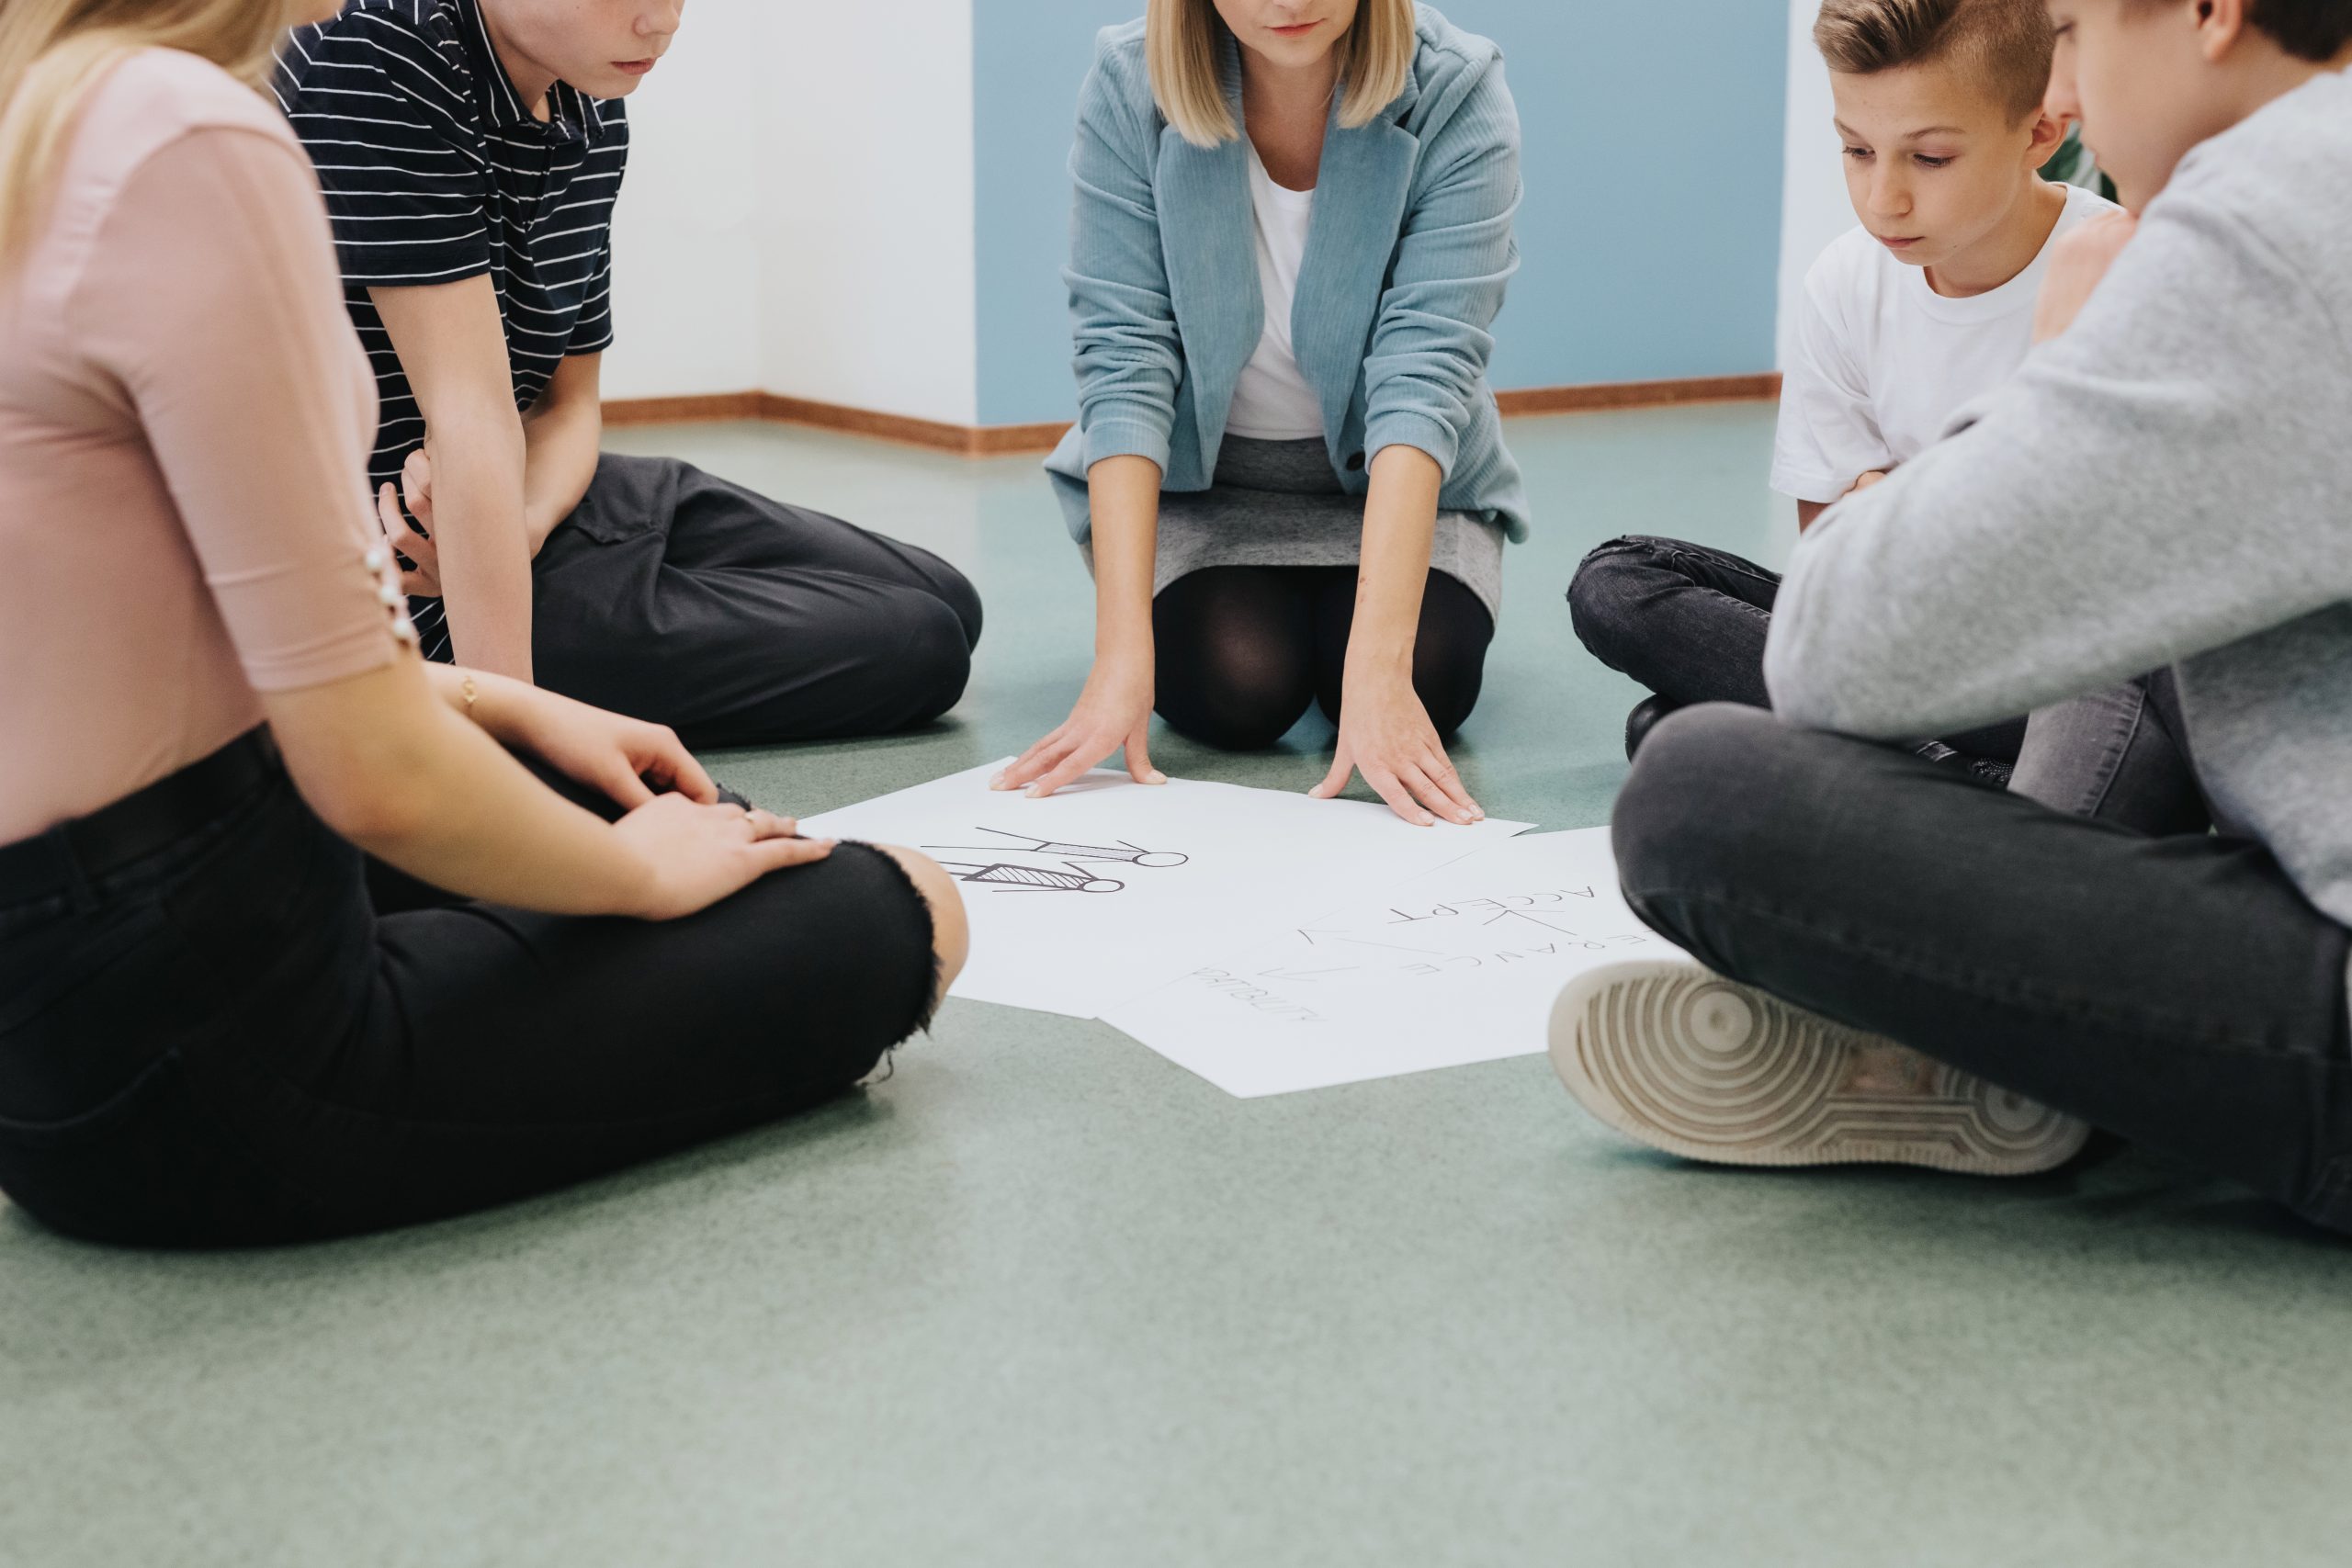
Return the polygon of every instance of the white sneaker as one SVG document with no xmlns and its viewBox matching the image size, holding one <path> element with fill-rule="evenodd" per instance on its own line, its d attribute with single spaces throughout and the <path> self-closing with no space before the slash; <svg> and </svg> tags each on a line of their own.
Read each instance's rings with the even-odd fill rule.
<svg viewBox="0 0 2352 1568">
<path fill-rule="evenodd" d="M 1592 971 L 1569 982 L 1555 1007 L 1549 1037 L 1552 1060 L 1573 1096 L 1601 1121 L 1640 1142 L 1696 1161 L 1750 1166 L 1897 1163 L 1982 1175 L 2018 1176 L 2050 1170 L 2077 1155 L 2089 1134 L 2088 1125 L 1885 1039 L 1843 1026 L 1687 963 L 1634 960 Z"/>
</svg>

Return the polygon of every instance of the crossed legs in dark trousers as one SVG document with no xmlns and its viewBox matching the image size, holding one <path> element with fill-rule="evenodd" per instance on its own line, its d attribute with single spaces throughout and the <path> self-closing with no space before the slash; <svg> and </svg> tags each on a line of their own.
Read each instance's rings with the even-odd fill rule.
<svg viewBox="0 0 2352 1568">
<path fill-rule="evenodd" d="M 1568 592 L 1573 626 L 1582 644 L 1601 662 L 1641 683 L 1676 708 L 1717 701 L 1770 707 L 1763 671 L 1765 648 L 1781 578 L 1736 555 L 1674 539 L 1637 536 L 1622 537 L 1598 547 L 1581 563 Z M 1939 739 L 1964 757 L 2010 763 L 2017 761 L 2027 727 L 2022 718 Z"/>
<path fill-rule="evenodd" d="M 778 502 L 675 460 L 605 455 L 583 502 L 548 539 L 535 566 L 534 662 L 541 685 L 594 705 L 672 727 L 692 746 L 750 744 L 889 733 L 932 722 L 961 699 L 982 626 L 981 603 L 967 580 L 935 556 L 823 514 Z"/>
</svg>

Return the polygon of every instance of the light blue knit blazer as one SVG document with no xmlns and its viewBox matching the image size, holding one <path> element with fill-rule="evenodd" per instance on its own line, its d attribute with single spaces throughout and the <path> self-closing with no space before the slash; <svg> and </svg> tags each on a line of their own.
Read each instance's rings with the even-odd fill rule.
<svg viewBox="0 0 2352 1568">
<path fill-rule="evenodd" d="M 1405 91 L 1365 127 L 1329 129 L 1293 321 L 1295 358 L 1320 400 L 1333 470 L 1352 494 L 1367 490 L 1369 459 L 1392 444 L 1419 448 L 1444 470 L 1441 506 L 1499 522 L 1514 540 L 1526 536 L 1527 509 L 1522 476 L 1504 444 L 1487 371 L 1495 342 L 1490 330 L 1519 262 L 1512 222 L 1521 197 L 1519 124 L 1497 47 L 1417 6 L 1418 53 Z M 1212 484 L 1236 383 L 1261 337 L 1264 306 L 1256 263 L 1246 140 L 1203 150 L 1186 141 L 1159 114 L 1149 87 L 1141 20 L 1103 30 L 1081 96 L 1071 170 L 1076 194 L 1069 270 L 1080 419 L 1046 464 L 1076 538 L 1089 532 L 1085 475 L 1096 461 L 1137 454 L 1161 466 L 1168 491 L 1203 491 Z M 1225 86 L 1238 124 L 1241 96 L 1239 45 L 1225 38 Z"/>
</svg>

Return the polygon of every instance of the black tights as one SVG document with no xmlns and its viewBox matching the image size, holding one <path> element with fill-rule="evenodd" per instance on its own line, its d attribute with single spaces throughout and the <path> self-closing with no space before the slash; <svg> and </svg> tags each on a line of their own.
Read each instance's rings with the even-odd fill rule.
<svg viewBox="0 0 2352 1568">
<path fill-rule="evenodd" d="M 1154 608 L 1159 713 L 1178 733 L 1228 750 L 1258 750 L 1276 743 L 1315 702 L 1337 724 L 1359 572 L 1353 567 L 1217 567 L 1189 573 L 1158 594 Z M 1441 738 L 1451 737 L 1476 706 L 1495 624 L 1481 600 L 1453 578 L 1432 570 L 1425 590 L 1412 668 L 1414 687 Z"/>
</svg>

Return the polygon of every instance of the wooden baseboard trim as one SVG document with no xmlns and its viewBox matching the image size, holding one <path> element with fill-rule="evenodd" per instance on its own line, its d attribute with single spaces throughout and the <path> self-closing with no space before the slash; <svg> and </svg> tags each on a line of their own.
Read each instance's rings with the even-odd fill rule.
<svg viewBox="0 0 2352 1568">
<path fill-rule="evenodd" d="M 603 406 L 604 423 L 616 426 L 752 420 L 799 425 L 970 457 L 1050 451 L 1070 426 L 1067 421 L 998 426 L 967 426 L 770 393 L 752 392 L 607 400 Z"/>
<path fill-rule="evenodd" d="M 610 400 L 603 404 L 605 423 L 619 426 L 673 423 L 759 420 L 822 429 L 971 457 L 1049 452 L 1070 427 L 1068 422 L 986 426 L 961 425 L 763 392 Z M 1776 372 L 1754 375 L 1531 389 L 1498 392 L 1498 404 L 1506 418 L 1778 398 L 1781 378 Z"/>
<path fill-rule="evenodd" d="M 655 398 L 608 400 L 602 404 L 603 422 L 610 425 L 639 425 L 665 423 L 731 421 L 760 418 L 760 394 L 752 392 Z"/>
<path fill-rule="evenodd" d="M 974 432 L 976 439 L 972 453 L 976 456 L 1048 453 L 1055 449 L 1072 426 L 1069 421 L 981 427 Z"/>
<path fill-rule="evenodd" d="M 763 392 L 758 398 L 761 417 L 771 422 L 817 428 L 966 456 L 978 455 L 982 428 L 933 421 Z"/>
<path fill-rule="evenodd" d="M 1498 392 L 1498 405 L 1505 417 L 1515 417 L 1686 405 L 1713 402 L 1777 400 L 1781 392 L 1781 376 L 1776 372 L 1749 375 L 1542 388 Z"/>
</svg>

